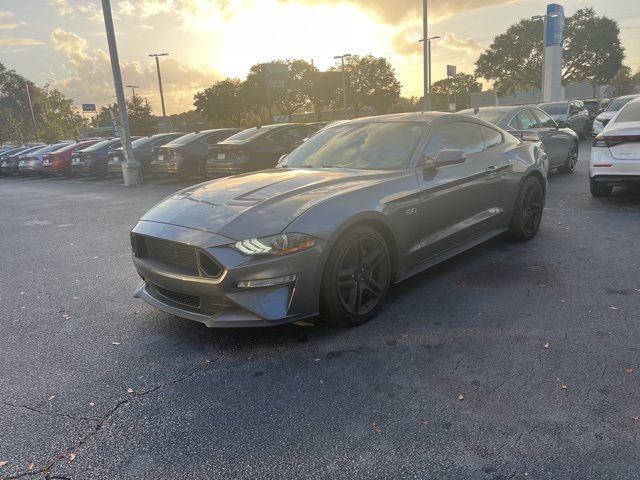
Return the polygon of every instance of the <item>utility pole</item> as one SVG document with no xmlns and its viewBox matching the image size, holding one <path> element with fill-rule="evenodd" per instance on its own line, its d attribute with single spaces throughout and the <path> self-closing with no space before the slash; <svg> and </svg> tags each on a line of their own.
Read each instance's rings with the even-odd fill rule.
<svg viewBox="0 0 640 480">
<path fill-rule="evenodd" d="M 35 140 L 37 143 L 38 141 L 38 135 L 35 117 L 32 103 L 30 95 L 29 87 L 28 83 L 25 83 L 26 93 L 27 91 L 27 96 L 31 114 L 33 125 Z"/>
<path fill-rule="evenodd" d="M 125 97 L 120 67 L 110 3 L 110 0 L 102 0 L 103 13 L 108 43 L 116 93 L 118 103 L 120 120 L 122 128 L 121 133 L 122 144 L 125 157 L 125 162 L 123 166 L 124 185 L 128 186 L 137 186 L 141 183 L 139 163 L 135 161 L 132 148 L 130 131 L 127 114 Z"/>
<path fill-rule="evenodd" d="M 140 88 L 139 86 L 133 85 L 126 85 L 127 88 L 131 88 L 132 90 L 132 95 L 135 99 L 136 94 L 135 93 L 135 89 Z"/>
<path fill-rule="evenodd" d="M 423 43 L 423 63 L 424 85 L 424 111 L 430 111 L 431 107 L 430 96 L 430 55 L 429 42 L 425 40 L 430 39 L 429 38 L 428 27 L 428 0 L 423 0 L 423 38 L 425 41 Z"/>
<path fill-rule="evenodd" d="M 348 111 L 347 92 L 346 83 L 345 62 L 345 58 L 349 58 L 353 55 L 349 54 L 342 54 L 344 55 L 334 56 L 334 59 L 340 59 L 341 61 L 342 82 L 343 92 L 343 102 L 344 116 L 346 120 L 348 117 Z"/>
<path fill-rule="evenodd" d="M 427 71 L 428 73 L 426 77 L 427 79 L 427 90 L 429 93 L 429 108 L 431 105 L 430 99 L 431 81 L 432 76 L 431 73 L 431 41 L 436 39 L 440 39 L 440 36 L 433 36 L 428 38 L 426 43 L 427 45 Z M 418 41 L 420 42 L 424 42 L 424 38 Z"/>
<path fill-rule="evenodd" d="M 166 134 L 168 129 L 163 91 L 161 73 L 160 68 L 159 57 L 164 56 L 168 56 L 168 53 L 161 53 L 159 54 L 149 54 L 149 57 L 155 57 L 160 94 L 163 122 L 163 129 Z"/>
</svg>

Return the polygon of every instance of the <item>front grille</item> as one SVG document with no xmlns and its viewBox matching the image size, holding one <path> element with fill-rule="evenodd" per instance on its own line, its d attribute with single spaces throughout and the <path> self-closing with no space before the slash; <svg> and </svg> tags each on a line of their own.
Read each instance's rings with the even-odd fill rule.
<svg viewBox="0 0 640 480">
<path fill-rule="evenodd" d="M 134 235 L 134 252 L 137 257 L 143 259 L 150 259 L 164 265 L 169 266 L 170 270 L 176 270 L 181 273 L 194 276 L 198 276 L 198 271 L 196 255 L 196 249 L 191 246 L 179 243 L 151 237 L 147 237 L 139 235 Z"/>
<path fill-rule="evenodd" d="M 154 286 L 158 293 L 167 299 L 175 303 L 187 306 L 194 308 L 200 308 L 200 297 L 177 292 L 160 287 L 161 286 L 154 285 Z"/>
<path fill-rule="evenodd" d="M 214 278 L 219 278 L 223 272 L 223 268 L 219 264 L 206 254 L 203 251 L 198 252 L 201 272 L 207 277 Z"/>
</svg>

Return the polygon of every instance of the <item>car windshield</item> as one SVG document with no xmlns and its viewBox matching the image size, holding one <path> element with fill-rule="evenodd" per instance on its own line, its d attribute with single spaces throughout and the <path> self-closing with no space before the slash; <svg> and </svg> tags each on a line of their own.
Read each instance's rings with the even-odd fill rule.
<svg viewBox="0 0 640 480">
<path fill-rule="evenodd" d="M 382 123 L 346 124 L 328 128 L 320 132 L 291 153 L 287 158 L 286 166 L 293 168 L 328 168 L 332 167 L 371 170 L 397 170 L 406 169 L 419 140 L 425 129 L 425 123 L 410 122 Z"/>
<path fill-rule="evenodd" d="M 190 133 L 182 136 L 164 145 L 165 147 L 172 148 L 181 147 L 186 145 L 203 137 L 208 135 L 212 131 L 203 131 Z"/>
<path fill-rule="evenodd" d="M 269 125 L 271 126 L 255 127 L 251 128 L 238 133 L 226 139 L 223 143 L 236 143 L 247 142 L 265 133 L 273 130 L 281 126 L 279 125 Z"/>
<path fill-rule="evenodd" d="M 620 112 L 615 120 L 615 123 L 628 122 L 640 122 L 640 101 L 636 101 L 625 106 Z"/>
<path fill-rule="evenodd" d="M 568 103 L 553 103 L 551 104 L 542 104 L 537 107 L 541 108 L 544 111 L 550 115 L 563 115 L 567 113 L 568 109 Z"/>
<path fill-rule="evenodd" d="M 612 101 L 608 106 L 606 111 L 610 112 L 614 112 L 618 111 L 629 102 L 635 98 L 631 97 L 627 97 L 625 98 L 618 98 Z"/>
</svg>

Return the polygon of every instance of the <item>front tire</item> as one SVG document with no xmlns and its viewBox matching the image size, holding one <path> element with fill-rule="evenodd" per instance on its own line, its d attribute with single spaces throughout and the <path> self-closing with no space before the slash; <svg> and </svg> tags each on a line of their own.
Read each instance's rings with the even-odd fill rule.
<svg viewBox="0 0 640 480">
<path fill-rule="evenodd" d="M 596 182 L 590 177 L 590 192 L 593 197 L 608 197 L 612 194 L 613 187 L 608 185 Z"/>
<path fill-rule="evenodd" d="M 320 296 L 320 311 L 323 323 L 340 327 L 353 327 L 367 322 L 377 314 L 384 304 L 391 285 L 392 273 L 392 265 L 390 252 L 385 240 L 376 230 L 365 226 L 353 228 L 339 239 L 331 252 L 324 271 Z"/>
<path fill-rule="evenodd" d="M 544 205 L 544 191 L 541 183 L 535 176 L 530 176 L 525 181 L 517 198 L 510 227 L 508 231 L 508 235 L 511 239 L 519 241 L 528 241 L 532 239 L 536 236 L 540 226 Z"/>
</svg>

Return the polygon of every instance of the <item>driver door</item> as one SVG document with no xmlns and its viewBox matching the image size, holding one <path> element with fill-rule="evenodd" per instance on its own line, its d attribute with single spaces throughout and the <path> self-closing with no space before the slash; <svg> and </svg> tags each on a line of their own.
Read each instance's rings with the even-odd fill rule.
<svg viewBox="0 0 640 480">
<path fill-rule="evenodd" d="M 425 154 L 434 159 L 443 148 L 463 150 L 467 158 L 463 163 L 436 168 L 425 166 L 417 169 L 419 188 L 419 195 L 416 212 L 411 221 L 413 243 L 409 251 L 411 258 L 418 262 L 424 262 L 459 245 L 489 232 L 497 228 L 496 192 L 501 174 L 494 154 L 487 151 L 486 144 L 480 126 L 476 123 L 461 121 L 454 121 L 437 126 L 426 145 Z"/>
</svg>

